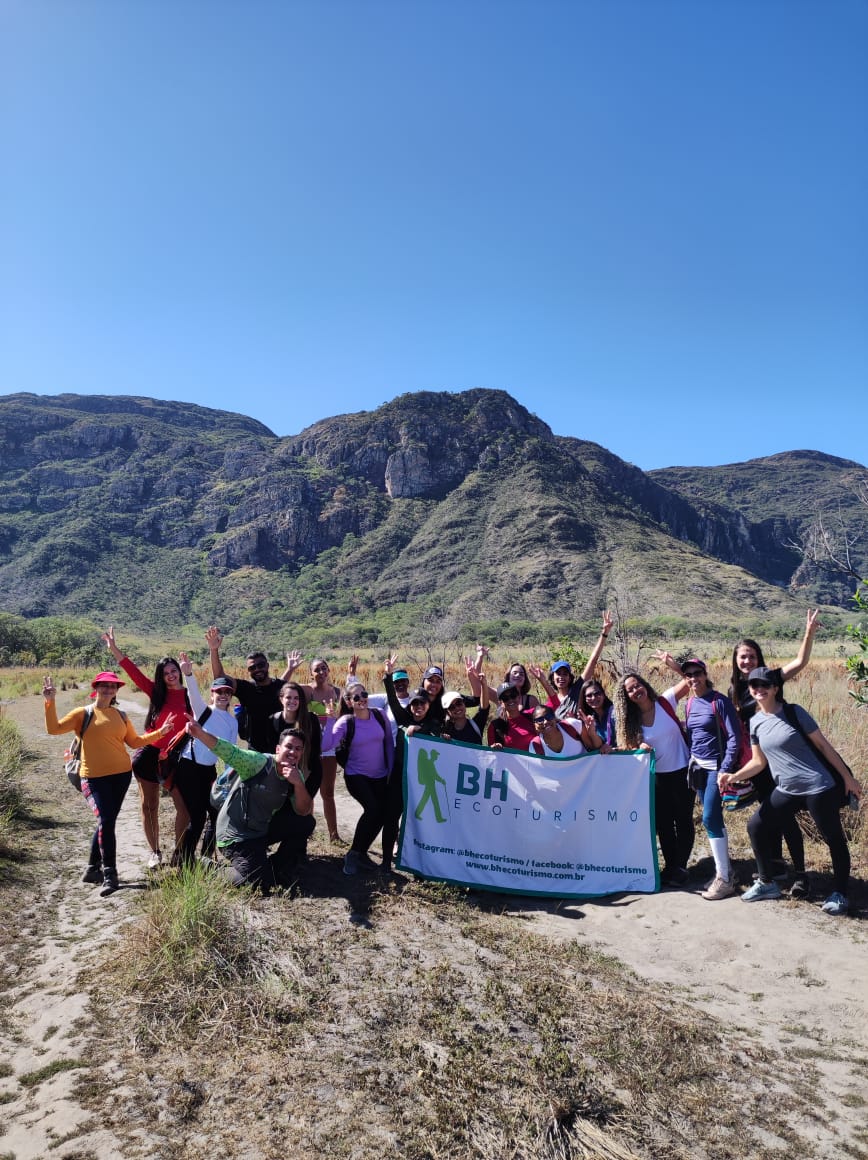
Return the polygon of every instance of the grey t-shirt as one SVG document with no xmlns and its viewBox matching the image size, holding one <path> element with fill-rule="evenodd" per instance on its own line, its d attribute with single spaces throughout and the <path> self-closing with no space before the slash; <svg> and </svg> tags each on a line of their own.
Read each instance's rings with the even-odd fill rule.
<svg viewBox="0 0 868 1160">
<path fill-rule="evenodd" d="M 768 761 L 769 769 L 776 785 L 781 791 L 795 796 L 817 794 L 834 787 L 834 779 L 824 766 L 812 745 L 787 721 L 781 708 L 774 715 L 758 711 L 751 720 L 751 743 L 759 745 Z M 818 729 L 818 724 L 802 706 L 793 705 L 797 718 L 808 735 Z"/>
</svg>

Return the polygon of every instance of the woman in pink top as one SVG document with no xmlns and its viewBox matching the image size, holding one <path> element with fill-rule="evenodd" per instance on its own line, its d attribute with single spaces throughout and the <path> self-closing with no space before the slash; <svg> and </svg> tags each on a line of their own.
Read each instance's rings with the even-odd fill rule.
<svg viewBox="0 0 868 1160">
<path fill-rule="evenodd" d="M 139 789 L 144 833 L 150 849 L 148 869 L 156 869 L 162 862 L 159 837 L 160 758 L 166 756 L 172 745 L 184 731 L 188 716 L 192 712 L 179 664 L 174 658 L 164 657 L 157 664 L 153 679 L 148 678 L 116 645 L 113 626 L 101 637 L 115 660 L 138 688 L 148 696 L 150 702 L 145 722 L 146 731 L 161 729 L 168 723 L 172 728 L 157 743 L 138 749 L 133 758 L 133 771 Z M 176 810 L 175 827 L 175 848 L 179 849 L 189 822 L 189 815 L 179 792 L 167 782 L 162 785 L 171 795 Z"/>
</svg>

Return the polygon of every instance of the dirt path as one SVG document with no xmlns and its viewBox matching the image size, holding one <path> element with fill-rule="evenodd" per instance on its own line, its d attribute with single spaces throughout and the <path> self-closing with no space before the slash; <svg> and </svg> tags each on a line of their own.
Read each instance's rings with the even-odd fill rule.
<svg viewBox="0 0 868 1160">
<path fill-rule="evenodd" d="M 819 1070 L 818 1104 L 837 1108 L 835 1128 L 811 1127 L 820 1156 L 865 1156 L 865 1080 L 868 1063 L 868 931 L 864 919 L 834 920 L 807 903 L 744 904 L 737 898 L 708 904 L 695 893 L 671 892 L 653 896 L 625 896 L 591 902 L 549 903 L 499 896 L 480 896 L 482 905 L 498 909 L 549 938 L 585 942 L 624 962 L 643 978 L 672 988 L 677 996 L 792 1058 L 804 1058 Z M 23 906 L 0 936 L 3 1014 L 0 1018 L 0 1156 L 24 1160 L 38 1157 L 99 1158 L 161 1155 L 158 1140 L 143 1138 L 135 1152 L 82 1109 L 74 1094 L 76 1079 L 88 1065 L 88 996 L 78 990 L 76 978 L 132 914 L 136 893 L 146 887 L 144 844 L 135 789 L 128 795 L 118 827 L 119 866 L 123 889 L 107 900 L 79 881 L 92 822 L 81 801 L 63 784 L 58 761 L 64 743 L 43 735 L 41 698 L 29 697 L 6 707 L 32 746 L 48 756 L 33 783 L 57 792 L 48 812 L 55 820 L 39 870 L 22 890 Z M 358 813 L 357 805 L 340 789 L 338 803 L 341 830 L 349 838 Z M 126 697 L 123 707 L 133 714 L 144 712 L 144 701 Z M 60 713 L 81 700 L 79 694 L 61 694 Z"/>
</svg>

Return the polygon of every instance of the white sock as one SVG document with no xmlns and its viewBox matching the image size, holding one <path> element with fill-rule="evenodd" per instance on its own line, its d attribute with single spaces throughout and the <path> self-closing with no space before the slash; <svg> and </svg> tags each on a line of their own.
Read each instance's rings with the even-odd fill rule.
<svg viewBox="0 0 868 1160">
<path fill-rule="evenodd" d="M 728 838 L 725 836 L 721 838 L 710 838 L 708 839 L 715 865 L 717 876 L 727 881 L 731 880 L 731 868 L 728 850 Z"/>
</svg>

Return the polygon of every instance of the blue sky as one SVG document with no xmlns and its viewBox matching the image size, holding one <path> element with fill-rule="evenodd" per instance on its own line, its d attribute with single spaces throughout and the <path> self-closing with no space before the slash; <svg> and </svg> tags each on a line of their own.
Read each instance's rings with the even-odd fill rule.
<svg viewBox="0 0 868 1160">
<path fill-rule="evenodd" d="M 0 21 L 0 392 L 135 394 L 197 402 L 254 416 L 283 435 L 330 415 L 373 408 L 407 390 L 506 389 L 559 433 L 592 439 L 642 467 L 723 463 L 805 446 L 865 462 L 868 367 L 868 4 L 861 0 L 401 0 L 2 0 Z"/>
</svg>

